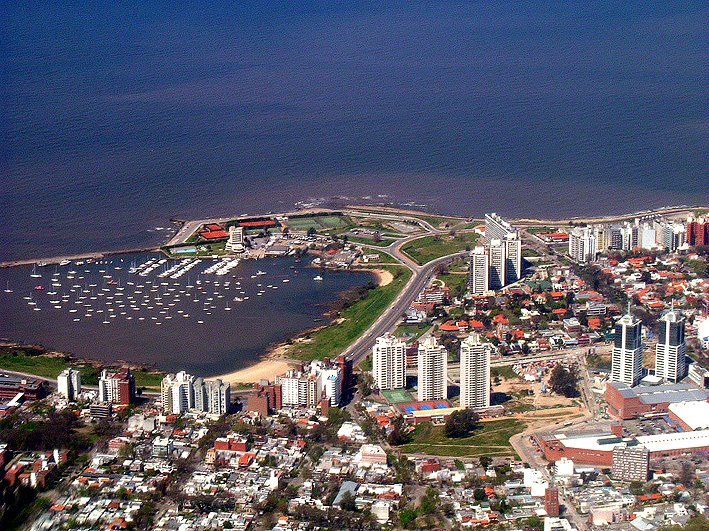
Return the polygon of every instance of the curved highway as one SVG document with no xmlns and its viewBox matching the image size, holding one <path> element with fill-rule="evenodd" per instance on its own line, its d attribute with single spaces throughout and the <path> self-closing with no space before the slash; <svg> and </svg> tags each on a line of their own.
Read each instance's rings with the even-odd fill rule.
<svg viewBox="0 0 709 531">
<path fill-rule="evenodd" d="M 376 339 L 396 326 L 401 320 L 402 316 L 434 275 L 438 266 L 452 262 L 457 257 L 465 256 L 468 252 L 462 251 L 436 259 L 422 266 L 415 264 L 407 257 L 401 253 L 400 248 L 404 241 L 400 241 L 389 247 L 396 247 L 389 251 L 412 270 L 412 277 L 392 303 L 368 329 L 342 353 L 356 365 L 368 355 Z"/>
</svg>

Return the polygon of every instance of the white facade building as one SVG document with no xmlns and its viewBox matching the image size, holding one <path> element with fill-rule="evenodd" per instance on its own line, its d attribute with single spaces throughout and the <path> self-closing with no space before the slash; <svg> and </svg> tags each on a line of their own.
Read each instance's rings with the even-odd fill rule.
<svg viewBox="0 0 709 531">
<path fill-rule="evenodd" d="M 164 377 L 161 383 L 161 396 L 164 412 L 169 413 L 178 414 L 185 413 L 195 408 L 195 399 L 194 382 L 195 378 L 183 371 L 176 374 L 170 374 Z"/>
<path fill-rule="evenodd" d="M 406 343 L 402 340 L 388 333 L 376 339 L 373 349 L 373 364 L 372 373 L 375 384 L 380 390 L 395 389 L 401 389 L 405 388 L 406 382 Z"/>
<path fill-rule="evenodd" d="M 437 340 L 434 336 L 429 336 L 420 343 L 418 350 L 418 401 L 440 400 L 447 398 L 447 351 L 443 345 L 439 345 Z"/>
<path fill-rule="evenodd" d="M 230 406 L 230 384 L 219 380 L 205 380 L 182 371 L 176 374 L 168 374 L 161 383 L 161 396 L 164 413 L 180 414 L 190 412 L 200 412 L 218 415 L 226 414 Z"/>
<path fill-rule="evenodd" d="M 490 406 L 490 367 L 491 345 L 480 341 L 480 334 L 474 333 L 461 342 L 460 351 L 460 406 L 466 408 L 482 408 Z"/>
<path fill-rule="evenodd" d="M 568 254 L 574 260 L 580 263 L 585 263 L 594 260 L 597 252 L 597 243 L 595 233 L 593 229 L 587 227 L 585 228 L 578 228 L 571 231 L 569 235 Z"/>
<path fill-rule="evenodd" d="M 517 281 L 521 278 L 522 272 L 521 242 L 515 232 L 515 235 L 508 234 L 503 241 L 505 248 L 505 285 L 513 283 Z"/>
<path fill-rule="evenodd" d="M 282 405 L 288 407 L 316 407 L 324 397 L 328 399 L 331 405 L 338 405 L 341 400 L 343 374 L 339 366 L 318 361 L 312 361 L 310 365 L 302 370 L 291 369 L 282 375 L 275 377 L 275 383 L 281 385 L 282 397 Z"/>
<path fill-rule="evenodd" d="M 73 369 L 67 368 L 60 373 L 57 378 L 57 382 L 58 392 L 70 401 L 75 401 L 81 392 L 81 379 L 80 372 Z"/>
<path fill-rule="evenodd" d="M 229 236 L 228 240 L 225 245 L 225 252 L 241 253 L 245 250 L 244 243 L 244 231 L 243 227 L 230 226 L 229 229 Z"/>
<path fill-rule="evenodd" d="M 477 246 L 470 255 L 469 270 L 469 289 L 472 294 L 477 295 L 485 293 L 489 288 L 489 257 L 485 248 L 481 246 Z"/>
<path fill-rule="evenodd" d="M 488 249 L 489 255 L 489 289 L 494 290 L 500 289 L 505 285 L 506 275 L 506 266 L 507 262 L 506 257 L 506 248 L 503 242 L 500 240 L 490 240 Z"/>
</svg>

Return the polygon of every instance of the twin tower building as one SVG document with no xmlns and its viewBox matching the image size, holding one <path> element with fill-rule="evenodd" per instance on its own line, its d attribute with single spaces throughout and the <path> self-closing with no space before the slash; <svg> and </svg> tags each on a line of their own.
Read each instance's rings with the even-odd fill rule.
<svg viewBox="0 0 709 531">
<path fill-rule="evenodd" d="M 490 406 L 490 360 L 492 345 L 480 341 L 479 335 L 474 333 L 460 343 L 460 407 L 483 408 Z M 417 354 L 418 376 L 418 401 L 446 400 L 448 393 L 448 352 L 444 345 L 438 343 L 435 337 L 429 336 L 419 343 Z M 380 390 L 401 389 L 406 388 L 407 349 L 404 341 L 390 334 L 386 334 L 377 339 L 373 349 L 373 375 L 375 383 Z"/>
<path fill-rule="evenodd" d="M 485 235 L 486 245 L 476 247 L 470 255 L 468 287 L 472 295 L 480 295 L 490 290 L 498 290 L 519 280 L 522 274 L 521 242 L 518 231 L 495 213 L 485 214 Z"/>
<path fill-rule="evenodd" d="M 632 387 L 638 384 L 642 377 L 643 363 L 642 324 L 638 318 L 632 315 L 629 309 L 627 313 L 617 321 L 615 328 L 611 375 L 610 380 L 614 382 L 620 382 Z M 659 334 L 655 355 L 655 376 L 662 378 L 665 382 L 676 383 L 680 381 L 687 375 L 685 327 L 685 319 L 681 314 L 675 311 L 669 311 L 660 318 Z"/>
</svg>

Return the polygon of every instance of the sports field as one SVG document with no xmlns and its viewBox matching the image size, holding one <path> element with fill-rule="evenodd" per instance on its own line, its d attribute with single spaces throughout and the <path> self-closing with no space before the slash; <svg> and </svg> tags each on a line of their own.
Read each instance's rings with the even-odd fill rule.
<svg viewBox="0 0 709 531">
<path fill-rule="evenodd" d="M 292 230 L 301 232 L 305 232 L 311 228 L 312 228 L 318 231 L 322 230 L 342 228 L 351 225 L 352 223 L 349 217 L 345 216 L 328 215 L 326 216 L 313 216 L 289 218 L 286 225 Z"/>
<path fill-rule="evenodd" d="M 381 391 L 381 394 L 390 402 L 394 404 L 412 402 L 413 398 L 410 393 L 402 389 L 396 389 L 392 390 L 387 390 Z"/>
</svg>

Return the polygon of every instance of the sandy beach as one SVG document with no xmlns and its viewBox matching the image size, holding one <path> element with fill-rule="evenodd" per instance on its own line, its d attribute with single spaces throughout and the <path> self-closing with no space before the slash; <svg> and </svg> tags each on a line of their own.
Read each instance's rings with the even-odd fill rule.
<svg viewBox="0 0 709 531">
<path fill-rule="evenodd" d="M 237 371 L 217 376 L 214 378 L 219 378 L 232 384 L 241 383 L 256 383 L 263 379 L 273 382 L 275 376 L 279 375 L 286 371 L 290 366 L 285 360 L 268 358 L 260 361 L 254 365 Z"/>
<path fill-rule="evenodd" d="M 389 284 L 394 280 L 394 276 L 390 271 L 383 269 L 373 269 L 369 271 L 371 271 L 376 275 L 377 279 L 378 286 L 385 286 Z"/>
</svg>

